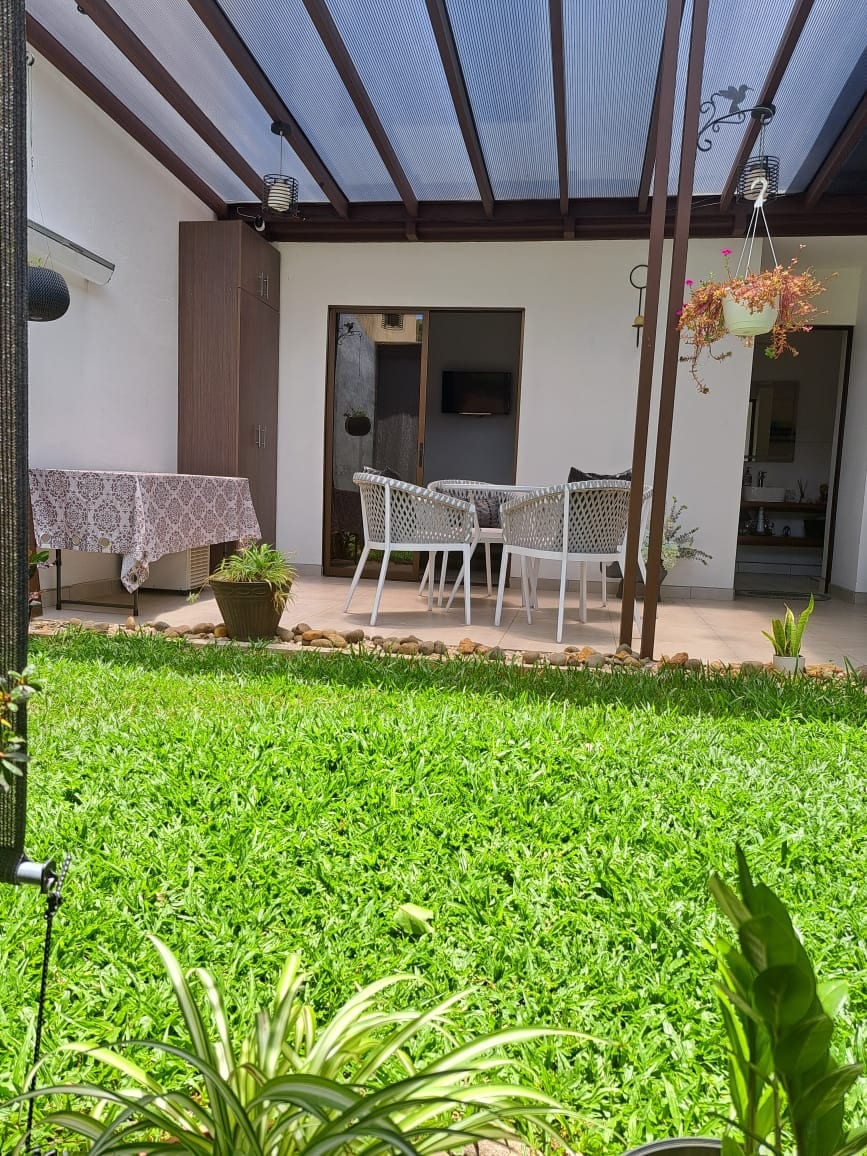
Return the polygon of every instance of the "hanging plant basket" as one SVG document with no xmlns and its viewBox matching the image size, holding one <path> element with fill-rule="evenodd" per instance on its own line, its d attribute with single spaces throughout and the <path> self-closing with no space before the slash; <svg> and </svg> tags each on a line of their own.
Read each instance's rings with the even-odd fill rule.
<svg viewBox="0 0 867 1156">
<path fill-rule="evenodd" d="M 357 414 L 348 414 L 345 418 L 345 430 L 350 436 L 357 437 L 365 436 L 371 432 L 371 422 L 369 417 L 363 413 Z"/>
<path fill-rule="evenodd" d="M 752 311 L 749 306 L 735 299 L 731 293 L 726 293 L 722 300 L 723 315 L 727 331 L 733 335 L 741 337 L 752 337 L 771 332 L 778 318 L 779 298 L 772 304 L 765 305 L 761 310 Z"/>
</svg>

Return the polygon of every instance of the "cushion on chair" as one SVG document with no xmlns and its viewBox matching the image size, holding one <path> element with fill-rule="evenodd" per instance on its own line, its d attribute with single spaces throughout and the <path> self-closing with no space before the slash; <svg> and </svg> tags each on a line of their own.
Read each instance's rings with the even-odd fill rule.
<svg viewBox="0 0 867 1156">
<path fill-rule="evenodd" d="M 363 465 L 363 471 L 371 473 L 394 480 L 404 480 L 401 476 L 389 468 L 388 467 L 378 468 L 373 466 Z"/>
<path fill-rule="evenodd" d="M 480 528 L 495 528 L 500 526 L 500 497 L 496 495 L 485 496 L 481 495 L 471 497 L 475 507 Z"/>
<path fill-rule="evenodd" d="M 570 483 L 593 480 L 631 480 L 632 474 L 631 468 L 619 473 L 613 473 L 615 474 L 586 472 L 573 467 L 569 470 L 568 482 Z"/>
</svg>

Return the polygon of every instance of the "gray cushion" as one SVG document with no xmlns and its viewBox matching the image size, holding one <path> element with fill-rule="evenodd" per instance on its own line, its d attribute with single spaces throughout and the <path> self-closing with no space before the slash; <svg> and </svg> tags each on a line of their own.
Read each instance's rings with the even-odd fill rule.
<svg viewBox="0 0 867 1156">
<path fill-rule="evenodd" d="M 632 475 L 631 468 L 619 473 L 602 473 L 586 472 L 573 467 L 569 470 L 568 483 L 592 480 L 631 480 Z"/>
</svg>

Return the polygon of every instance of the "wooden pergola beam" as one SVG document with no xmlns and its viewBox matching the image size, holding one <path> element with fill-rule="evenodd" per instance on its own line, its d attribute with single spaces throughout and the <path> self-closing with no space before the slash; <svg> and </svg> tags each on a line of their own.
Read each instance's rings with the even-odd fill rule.
<svg viewBox="0 0 867 1156">
<path fill-rule="evenodd" d="M 80 0 L 78 6 L 82 13 L 89 18 L 201 138 L 236 176 L 256 195 L 262 195 L 262 177 L 233 146 L 162 64 L 119 16 L 106 0 Z"/>
<path fill-rule="evenodd" d="M 344 219 L 348 216 L 349 204 L 348 199 L 251 52 L 215 0 L 187 0 L 190 5 L 238 73 L 273 121 L 279 122 L 289 129 L 283 135 L 300 160 L 323 191 L 337 214 Z"/>
<path fill-rule="evenodd" d="M 565 218 L 569 211 L 569 191 L 567 122 L 565 68 L 565 54 L 562 0 L 549 0 L 550 33 L 551 37 L 553 88 L 558 167 L 560 212 Z"/>
<path fill-rule="evenodd" d="M 427 11 L 436 41 L 455 111 L 486 216 L 491 217 L 494 211 L 494 197 L 457 49 L 451 24 L 444 0 L 426 0 Z"/>
<path fill-rule="evenodd" d="M 304 6 L 359 114 L 365 127 L 387 170 L 410 217 L 416 217 L 418 210 L 418 201 L 351 57 L 324 0 L 303 0 Z"/>
<path fill-rule="evenodd" d="M 754 103 L 765 106 L 772 104 L 812 8 L 815 0 L 796 0 L 759 97 Z M 731 205 L 741 171 L 759 135 L 761 126 L 758 120 L 751 118 L 748 128 L 724 186 L 720 203 L 721 211 L 726 211 Z"/>
<path fill-rule="evenodd" d="M 860 141 L 867 129 L 867 94 L 865 94 L 858 105 L 827 156 L 805 191 L 804 201 L 808 208 L 815 206 Z"/>
<path fill-rule="evenodd" d="M 28 13 L 26 26 L 27 38 L 31 45 L 133 139 L 215 213 L 219 219 L 227 216 L 227 205 L 210 186 L 182 160 L 110 90 L 88 70 L 68 50 Z"/>
<path fill-rule="evenodd" d="M 658 68 L 651 113 L 639 186 L 638 201 L 638 213 L 646 213 L 648 206 L 650 194 L 650 188 L 655 168 L 655 157 L 659 119 L 659 112 L 664 53 L 664 44 Z M 685 0 L 681 0 L 680 15 L 678 23 L 678 35 L 685 5 Z"/>
</svg>

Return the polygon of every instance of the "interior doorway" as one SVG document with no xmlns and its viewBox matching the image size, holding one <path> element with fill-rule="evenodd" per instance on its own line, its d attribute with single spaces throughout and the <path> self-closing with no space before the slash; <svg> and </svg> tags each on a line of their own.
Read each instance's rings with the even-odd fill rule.
<svg viewBox="0 0 867 1156">
<path fill-rule="evenodd" d="M 450 309 L 388 310 L 335 308 L 330 311 L 326 407 L 323 566 L 325 575 L 351 576 L 364 545 L 360 495 L 351 477 L 364 468 L 422 485 L 445 477 L 510 484 L 515 480 L 523 314 L 520 310 Z M 418 579 L 419 556 L 392 554 L 389 578 Z M 481 551 L 473 566 L 473 581 L 484 580 L 484 555 Z M 381 559 L 371 555 L 367 573 L 376 576 Z"/>
<path fill-rule="evenodd" d="M 830 582 L 837 497 L 851 345 L 851 326 L 818 326 L 808 333 L 795 335 L 791 340 L 799 355 L 770 361 L 765 354 L 769 338 L 756 337 L 746 425 L 743 484 L 739 518 L 734 592 L 793 596 L 826 595 Z"/>
</svg>

